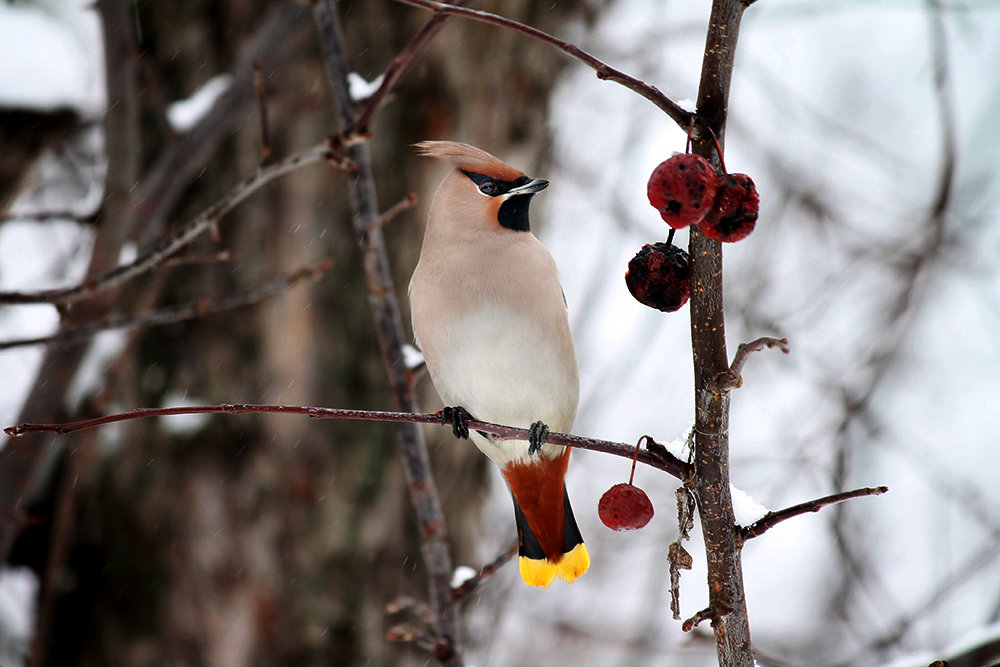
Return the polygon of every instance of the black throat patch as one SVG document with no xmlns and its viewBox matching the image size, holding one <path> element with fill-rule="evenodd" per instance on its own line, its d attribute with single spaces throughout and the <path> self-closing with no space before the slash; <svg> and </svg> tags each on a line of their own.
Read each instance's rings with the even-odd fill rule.
<svg viewBox="0 0 1000 667">
<path fill-rule="evenodd" d="M 533 195 L 526 194 L 512 196 L 502 203 L 498 212 L 498 222 L 502 227 L 516 231 L 530 231 L 529 214 L 529 205 Z"/>
</svg>

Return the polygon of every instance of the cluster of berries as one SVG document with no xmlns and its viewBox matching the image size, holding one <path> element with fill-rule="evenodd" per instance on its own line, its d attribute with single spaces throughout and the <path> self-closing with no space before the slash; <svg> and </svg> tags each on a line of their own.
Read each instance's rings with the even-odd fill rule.
<svg viewBox="0 0 1000 667">
<path fill-rule="evenodd" d="M 688 301 L 690 294 L 690 259 L 688 253 L 672 244 L 674 230 L 694 225 L 707 237 L 722 242 L 736 242 L 748 236 L 755 227 L 758 216 L 759 199 L 753 180 L 745 174 L 717 173 L 704 158 L 693 154 L 677 154 L 659 164 L 650 176 L 647 186 L 647 198 L 671 229 L 667 241 L 644 246 L 629 263 L 625 278 L 628 289 L 640 303 L 662 311 L 670 312 L 678 310 Z M 629 482 L 616 484 L 603 494 L 598 506 L 598 513 L 603 523 L 610 528 L 621 531 L 642 528 L 651 520 L 654 512 L 652 504 L 643 490 L 633 485 L 631 475 Z"/>
<path fill-rule="evenodd" d="M 663 220 L 674 230 L 694 225 L 707 237 L 722 242 L 736 242 L 748 236 L 755 227 L 758 216 L 759 199 L 753 180 L 746 174 L 716 173 L 707 160 L 695 154 L 677 154 L 659 164 L 653 171 L 647 184 L 647 195 L 651 205 L 656 208 Z M 645 245 L 629 263 L 626 281 L 627 288 L 639 302 L 662 311 L 674 312 L 686 303 L 690 295 L 689 254 L 668 242 Z"/>
</svg>

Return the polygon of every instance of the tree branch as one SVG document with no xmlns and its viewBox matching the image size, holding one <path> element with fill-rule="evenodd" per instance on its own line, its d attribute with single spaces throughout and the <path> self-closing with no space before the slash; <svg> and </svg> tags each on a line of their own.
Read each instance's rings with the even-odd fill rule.
<svg viewBox="0 0 1000 667">
<path fill-rule="evenodd" d="M 297 414 L 319 419 L 334 419 L 377 421 L 405 424 L 431 424 L 450 427 L 450 422 L 445 423 L 440 413 L 401 412 L 264 404 L 220 404 L 212 405 L 154 408 L 138 408 L 131 411 L 71 422 L 47 424 L 27 423 L 4 428 L 4 432 L 11 437 L 20 437 L 28 434 L 48 432 L 63 435 L 112 423 L 142 418 L 190 414 L 256 414 L 260 413 Z M 635 456 L 636 445 L 615 442 L 575 435 L 551 432 L 544 442 L 614 455 L 630 459 Z M 690 466 L 670 453 L 640 449 L 636 460 L 682 479 L 690 472 Z M 501 440 L 529 440 L 529 430 L 470 418 L 466 422 L 471 429 L 488 433 Z"/>
<path fill-rule="evenodd" d="M 444 13 L 435 13 L 393 60 L 383 73 L 381 84 L 367 101 L 364 107 L 350 125 L 343 130 L 345 135 L 367 135 L 374 114 L 381 108 L 390 92 L 395 88 L 402 76 L 420 52 L 437 34 L 450 17 Z M 469 0 L 459 0 L 451 4 L 455 6 L 464 6 Z"/>
<path fill-rule="evenodd" d="M 54 344 L 66 345 L 78 343 L 102 331 L 120 329 L 131 329 L 175 323 L 203 317 L 207 315 L 257 303 L 266 298 L 306 280 L 313 281 L 318 279 L 332 267 L 332 260 L 326 259 L 315 266 L 301 269 L 289 275 L 274 279 L 244 292 L 215 299 L 204 298 L 187 304 L 157 309 L 142 313 L 110 316 L 98 322 L 90 322 L 75 326 L 65 326 L 53 335 L 33 338 L 8 341 L 0 341 L 0 350 L 43 344 Z"/>
<path fill-rule="evenodd" d="M 349 160 L 335 156 L 327 140 L 308 149 L 261 168 L 238 184 L 217 202 L 194 218 L 170 233 L 130 263 L 117 266 L 73 287 L 45 290 L 34 292 L 0 292 L 0 304 L 37 304 L 41 303 L 68 304 L 94 296 L 119 286 L 129 280 L 156 267 L 169 257 L 190 243 L 204 232 L 215 229 L 221 218 L 252 194 L 271 181 L 304 166 L 321 161 L 325 161 L 345 171 L 350 171 L 354 166 Z"/>
<path fill-rule="evenodd" d="M 344 49 L 339 16 L 331 0 L 318 0 L 312 8 L 335 108 L 339 121 L 347 155 L 357 166 L 350 179 L 349 188 L 355 236 L 363 255 L 364 273 L 369 303 L 393 401 L 397 410 L 411 413 L 417 410 L 412 374 L 406 366 L 403 349 L 406 337 L 394 291 L 388 257 L 378 223 L 380 215 L 370 148 L 365 134 L 355 135 L 347 132 L 357 123 L 358 118 L 348 85 L 348 63 Z M 458 616 L 450 588 L 452 568 L 446 536 L 445 521 L 422 432 L 414 423 L 401 423 L 397 431 L 397 442 L 418 524 L 422 555 L 426 569 L 430 607 L 434 614 L 436 642 L 432 648 L 434 657 L 443 664 L 456 667 L 462 664 Z"/>
<path fill-rule="evenodd" d="M 698 128 L 696 115 L 682 108 L 656 88 L 611 66 L 573 44 L 560 39 L 534 27 L 488 12 L 444 4 L 430 0 L 396 0 L 399 2 L 433 11 L 437 15 L 454 15 L 498 26 L 519 32 L 558 49 L 594 70 L 599 78 L 617 83 L 640 95 L 658 107 L 683 129 L 688 130 L 693 121 Z M 699 135 L 697 128 L 693 134 Z"/>
<path fill-rule="evenodd" d="M 726 391 L 741 387 L 743 382 L 742 371 L 747 359 L 751 353 L 777 347 L 785 354 L 789 354 L 788 339 L 779 339 L 771 337 L 762 337 L 748 343 L 741 343 L 728 370 L 716 376 L 713 383 L 717 391 Z"/>
<path fill-rule="evenodd" d="M 690 315 L 695 382 L 695 474 L 691 485 L 697 499 L 708 568 L 709 605 L 720 667 L 751 667 L 754 663 L 742 570 L 740 545 L 734 517 L 729 474 L 729 392 L 716 389 L 715 378 L 730 370 L 725 337 L 722 248 L 720 243 L 692 229 L 689 242 L 691 296 Z M 744 6 L 737 0 L 713 0 L 705 46 L 697 104 L 698 115 L 708 126 L 707 136 L 692 137 L 693 152 L 709 160 L 718 168 L 724 139 L 735 50 Z"/>
<path fill-rule="evenodd" d="M 782 521 L 807 513 L 816 512 L 826 506 L 854 498 L 882 494 L 888 492 L 888 487 L 884 486 L 877 487 L 867 487 L 830 495 L 796 505 L 774 512 L 768 512 L 765 516 L 746 527 L 738 527 L 740 537 L 743 542 L 761 535 Z"/>
<path fill-rule="evenodd" d="M 460 601 L 466 598 L 481 587 L 484 583 L 498 572 L 502 566 L 518 555 L 519 542 L 515 539 L 509 547 L 480 569 L 476 576 L 471 577 L 457 586 L 452 587 L 452 596 L 455 600 Z"/>
</svg>

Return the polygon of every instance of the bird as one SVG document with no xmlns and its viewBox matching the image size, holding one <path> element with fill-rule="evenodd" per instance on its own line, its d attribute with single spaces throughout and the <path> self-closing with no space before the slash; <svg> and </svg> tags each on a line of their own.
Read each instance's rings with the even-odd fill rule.
<svg viewBox="0 0 1000 667">
<path fill-rule="evenodd" d="M 532 197 L 549 185 L 548 180 L 530 177 L 477 147 L 450 141 L 425 141 L 415 145 L 421 154 L 448 162 L 452 167 L 431 200 L 420 256 L 409 285 L 412 327 L 433 385 L 446 407 L 438 414 L 459 438 L 467 437 L 499 467 L 512 494 L 519 547 L 519 572 L 525 584 L 546 588 L 557 578 L 571 583 L 589 568 L 590 558 L 574 516 L 564 482 L 571 448 L 544 442 L 550 430 L 569 433 L 575 418 L 579 397 L 579 374 L 566 303 L 554 258 L 531 231 L 528 212 Z M 503 440 L 468 428 L 468 417 L 530 430 L 529 440 Z"/>
</svg>

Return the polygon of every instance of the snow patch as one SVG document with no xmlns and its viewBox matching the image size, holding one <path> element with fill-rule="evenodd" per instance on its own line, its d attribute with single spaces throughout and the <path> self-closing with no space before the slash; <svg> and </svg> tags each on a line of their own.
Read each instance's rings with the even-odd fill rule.
<svg viewBox="0 0 1000 667">
<path fill-rule="evenodd" d="M 218 99 L 228 90 L 232 83 L 232 77 L 228 74 L 219 74 L 208 81 L 199 89 L 188 98 L 176 101 L 167 107 L 167 119 L 172 128 L 179 133 L 185 133 L 191 130 L 212 108 Z"/>
<path fill-rule="evenodd" d="M 161 417 L 161 424 L 164 430 L 173 435 L 184 437 L 193 435 L 205 427 L 211 415 L 205 414 L 184 414 Z M 172 392 L 165 395 L 162 407 L 188 407 L 205 404 L 205 401 L 190 396 L 185 392 Z"/>
<path fill-rule="evenodd" d="M 403 344 L 402 349 L 405 367 L 411 370 L 415 369 L 424 364 L 424 358 L 422 352 L 414 346 L 409 344 Z"/>
<path fill-rule="evenodd" d="M 103 80 L 103 51 L 96 12 L 83 6 L 60 6 L 48 11 L 33 7 L 0 3 L 0 107 L 47 110 L 69 107 L 91 117 L 99 114 L 105 103 Z"/>
<path fill-rule="evenodd" d="M 30 569 L 23 567 L 0 569 L 0 665 L 14 665 L 23 664 L 29 648 L 33 633 L 35 610 L 35 602 L 39 585 L 37 577 Z"/>
<path fill-rule="evenodd" d="M 450 584 L 453 589 L 461 586 L 477 576 L 477 571 L 469 566 L 460 565 L 454 569 Z"/>
<path fill-rule="evenodd" d="M 763 517 L 769 512 L 768 508 L 760 503 L 749 494 L 730 483 L 730 488 L 735 518 L 738 525 L 746 527 L 751 525 Z"/>
<path fill-rule="evenodd" d="M 370 98 L 378 89 L 382 83 L 384 75 L 379 75 L 377 78 L 370 82 L 365 79 L 355 72 L 351 72 L 348 76 L 349 93 L 352 100 L 356 102 L 361 102 Z"/>
</svg>

